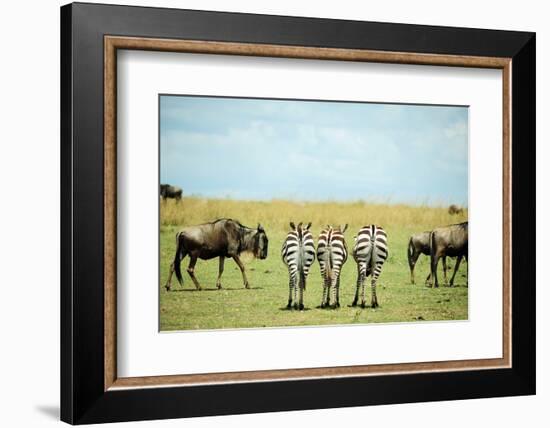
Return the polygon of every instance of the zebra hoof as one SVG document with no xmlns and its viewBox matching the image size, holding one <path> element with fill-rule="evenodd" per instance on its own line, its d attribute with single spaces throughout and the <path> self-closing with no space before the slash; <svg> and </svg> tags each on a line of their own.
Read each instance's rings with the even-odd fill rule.
<svg viewBox="0 0 550 428">
<path fill-rule="evenodd" d="M 172 288 L 168 285 L 165 285 L 165 287 L 166 291 L 170 291 L 171 289 Z"/>
<path fill-rule="evenodd" d="M 222 289 L 222 285 L 221 284 L 217 284 L 216 286 L 218 290 Z"/>
<path fill-rule="evenodd" d="M 361 306 L 362 310 L 363 309 L 366 307 L 365 302 L 362 302 L 360 306 Z"/>
<path fill-rule="evenodd" d="M 298 307 L 299 310 L 304 310 L 304 305 L 302 304 L 301 303 Z"/>
</svg>

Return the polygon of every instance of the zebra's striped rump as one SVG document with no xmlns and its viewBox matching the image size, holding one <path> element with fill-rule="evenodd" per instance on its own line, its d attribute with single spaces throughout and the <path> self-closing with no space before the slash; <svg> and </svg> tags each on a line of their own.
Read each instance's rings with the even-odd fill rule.
<svg viewBox="0 0 550 428">
<path fill-rule="evenodd" d="M 374 225 L 369 225 L 360 229 L 356 237 L 353 252 L 353 256 L 357 264 L 358 272 L 356 291 L 354 300 L 351 306 L 357 306 L 360 291 L 361 293 L 361 306 L 365 308 L 365 280 L 368 276 L 372 276 L 371 285 L 371 307 L 375 308 L 379 306 L 377 301 L 376 290 L 376 285 L 384 263 L 388 257 L 388 252 L 387 235 L 382 227 Z"/>
<path fill-rule="evenodd" d="M 303 298 L 303 293 L 306 287 L 306 280 L 309 273 L 309 270 L 315 259 L 315 248 L 313 236 L 309 230 L 311 223 L 309 223 L 305 226 L 300 222 L 297 227 L 292 221 L 290 224 L 292 230 L 288 233 L 283 245 L 281 254 L 284 262 L 287 265 L 289 273 L 289 296 L 287 308 L 291 309 L 294 302 L 294 309 L 304 309 Z"/>
<path fill-rule="evenodd" d="M 347 228 L 347 224 L 343 226 L 334 228 L 330 225 L 323 229 L 318 239 L 317 252 L 317 256 L 320 266 L 321 274 L 323 281 L 323 295 L 321 303 L 321 309 L 330 306 L 331 300 L 333 303 L 332 308 L 340 307 L 339 300 L 340 273 L 348 255 L 344 233 Z"/>
</svg>

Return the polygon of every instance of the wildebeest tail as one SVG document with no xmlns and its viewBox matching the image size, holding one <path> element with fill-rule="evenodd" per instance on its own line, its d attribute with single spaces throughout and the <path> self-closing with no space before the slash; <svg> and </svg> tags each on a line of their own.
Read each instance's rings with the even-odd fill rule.
<svg viewBox="0 0 550 428">
<path fill-rule="evenodd" d="M 434 264 L 435 256 L 435 234 L 432 230 L 430 233 L 429 241 L 430 249 L 430 264 L 432 279 L 435 272 L 435 262 Z"/>
<path fill-rule="evenodd" d="M 409 240 L 407 251 L 407 254 L 409 266 L 412 270 L 412 260 L 414 252 L 414 250 L 413 241 L 412 236 Z"/>
<path fill-rule="evenodd" d="M 183 285 L 183 278 L 181 272 L 181 262 L 184 257 L 184 249 L 183 240 L 179 232 L 176 236 L 177 247 L 173 264 L 174 264 L 174 270 L 177 278 L 180 285 Z"/>
</svg>

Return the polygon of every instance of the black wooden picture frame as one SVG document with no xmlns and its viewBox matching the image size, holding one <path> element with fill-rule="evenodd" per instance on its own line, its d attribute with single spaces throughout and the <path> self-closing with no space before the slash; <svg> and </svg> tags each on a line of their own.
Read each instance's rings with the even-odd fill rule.
<svg viewBox="0 0 550 428">
<path fill-rule="evenodd" d="M 535 33 L 244 14 L 76 3 L 61 7 L 61 420 L 77 424 L 355 406 L 535 394 L 535 37 Z M 511 340 L 512 362 L 510 368 L 296 380 L 113 390 L 105 390 L 104 261 L 104 36 L 125 36 L 160 39 L 209 41 L 447 55 L 511 58 L 511 115 L 512 207 L 511 230 L 512 251 Z"/>
</svg>

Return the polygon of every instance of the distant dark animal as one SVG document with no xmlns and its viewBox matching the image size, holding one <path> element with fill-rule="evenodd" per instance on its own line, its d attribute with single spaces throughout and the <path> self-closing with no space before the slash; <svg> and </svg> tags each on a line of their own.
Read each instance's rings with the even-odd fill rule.
<svg viewBox="0 0 550 428">
<path fill-rule="evenodd" d="M 213 222 L 184 228 L 176 234 L 176 252 L 165 288 L 170 291 L 172 275 L 175 271 L 179 284 L 183 286 L 183 281 L 180 268 L 180 263 L 185 256 L 189 255 L 190 261 L 187 271 L 197 290 L 202 289 L 193 272 L 198 258 L 205 260 L 219 257 L 219 272 L 216 284 L 218 289 L 222 288 L 221 279 L 224 268 L 224 261 L 227 256 L 233 258 L 241 271 L 245 288 L 249 288 L 244 265 L 240 259 L 240 255 L 244 252 L 250 252 L 255 258 L 266 259 L 268 252 L 268 239 L 263 227 L 259 223 L 257 228 L 249 228 L 232 219 L 220 219 Z"/>
<path fill-rule="evenodd" d="M 341 270 L 347 259 L 348 254 L 344 234 L 348 225 L 343 226 L 334 228 L 330 225 L 322 230 L 318 240 L 317 251 L 317 258 L 319 262 L 323 283 L 323 295 L 321 303 L 321 309 L 330 306 L 331 298 L 332 293 L 332 308 L 340 307 L 339 298 L 340 276 Z"/>
<path fill-rule="evenodd" d="M 464 209 L 454 204 L 451 204 L 448 209 L 448 213 L 451 215 L 457 215 L 462 214 L 464 213 Z"/>
<path fill-rule="evenodd" d="M 300 310 L 304 309 L 303 298 L 303 293 L 306 288 L 306 281 L 310 267 L 313 263 L 315 259 L 315 246 L 313 236 L 309 230 L 311 226 L 311 222 L 304 226 L 300 222 L 297 227 L 292 221 L 290 224 L 292 230 L 288 233 L 283 245 L 281 254 L 284 262 L 287 265 L 289 273 L 289 295 L 287 308 L 290 309 L 294 301 L 294 308 Z"/>
<path fill-rule="evenodd" d="M 415 284 L 414 273 L 414 268 L 421 253 L 429 257 L 430 255 L 430 232 L 426 231 L 412 235 L 409 240 L 407 251 L 408 262 L 410 268 L 411 284 Z M 446 256 L 442 256 L 442 260 L 445 283 L 447 283 L 447 269 Z M 431 277 L 431 272 L 426 279 L 427 284 Z"/>
<path fill-rule="evenodd" d="M 376 290 L 377 281 L 381 272 L 382 267 L 388 256 L 388 250 L 387 235 L 382 227 L 374 225 L 363 226 L 355 238 L 355 244 L 353 250 L 353 256 L 357 264 L 358 272 L 357 282 L 355 295 L 352 306 L 356 306 L 358 304 L 360 289 L 361 291 L 361 307 L 365 308 L 365 287 L 364 283 L 366 278 L 372 275 L 371 282 L 371 308 L 379 307 L 377 299 Z"/>
<path fill-rule="evenodd" d="M 451 287 L 454 283 L 454 279 L 463 257 L 468 261 L 468 222 L 457 224 L 435 229 L 430 234 L 431 277 L 430 281 L 432 286 L 438 287 L 437 266 L 439 259 L 445 256 L 457 257 L 457 259 L 452 277 L 449 284 Z"/>
<path fill-rule="evenodd" d="M 175 199 L 176 201 L 180 201 L 182 197 L 182 189 L 176 186 L 174 186 L 166 184 L 161 184 L 160 187 L 160 196 L 165 200 L 170 198 L 171 199 Z"/>
</svg>

